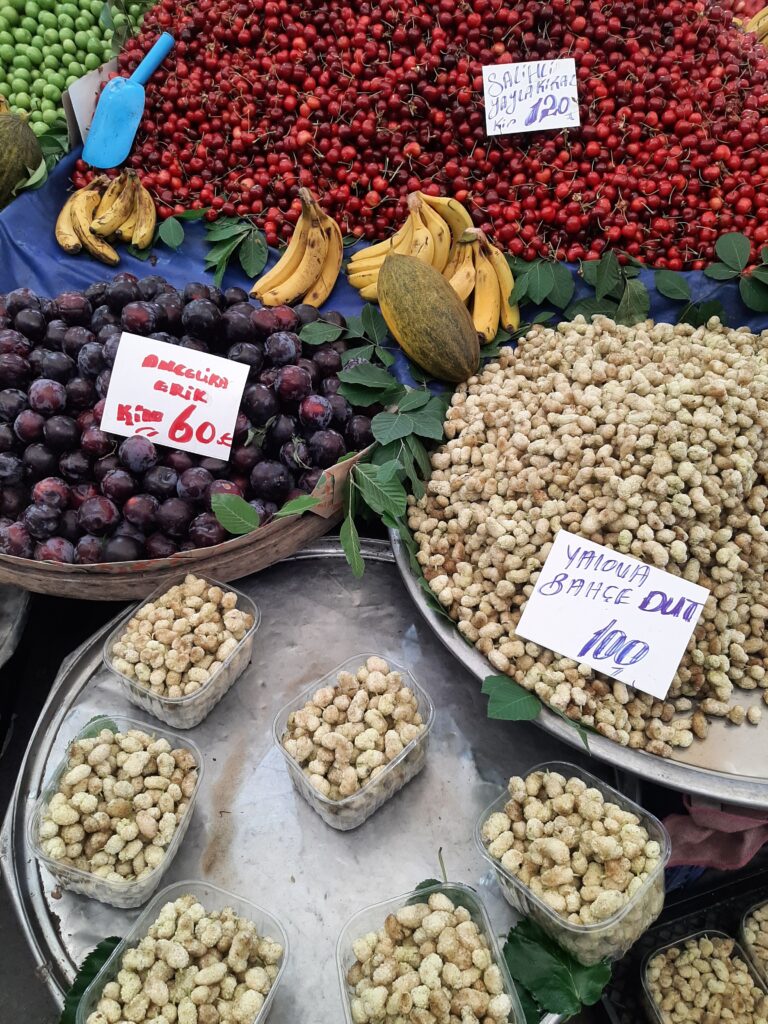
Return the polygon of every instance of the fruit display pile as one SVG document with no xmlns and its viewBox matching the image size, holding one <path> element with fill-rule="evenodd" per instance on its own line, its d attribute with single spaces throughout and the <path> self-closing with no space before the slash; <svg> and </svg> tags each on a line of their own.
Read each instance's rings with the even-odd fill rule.
<svg viewBox="0 0 768 1024">
<path fill-rule="evenodd" d="M 359 450 L 371 442 L 370 419 L 357 413 L 338 392 L 344 340 L 308 348 L 295 332 L 319 316 L 313 306 L 255 308 L 241 289 L 221 290 L 192 282 L 179 292 L 160 277 L 137 278 L 127 272 L 91 286 L 83 293 L 67 292 L 47 301 L 24 287 L 0 297 L 0 553 L 42 560 L 88 563 L 167 557 L 175 552 L 221 543 L 229 536 L 210 510 L 213 494 L 233 494 L 247 498 L 266 523 L 287 500 L 313 490 L 324 469 L 334 465 L 349 450 Z M 250 365 L 249 376 L 239 410 L 230 460 L 224 461 L 157 447 L 144 437 L 118 438 L 102 431 L 99 425 L 122 330 L 199 351 L 213 352 Z M 345 326 L 340 314 L 324 313 L 326 321 Z"/>
<path fill-rule="evenodd" d="M 615 245 L 651 265 L 673 269 L 700 268 L 712 260 L 714 240 L 725 231 L 744 231 L 756 247 L 768 241 L 768 170 L 759 155 L 768 142 L 768 52 L 755 36 L 734 25 L 732 12 L 716 3 L 646 0 L 633 5 L 621 0 L 552 0 L 511 6 L 500 0 L 476 0 L 471 4 L 353 0 L 308 6 L 286 0 L 203 0 L 193 9 L 163 0 L 147 16 L 140 36 L 129 41 L 119 60 L 122 73 L 131 73 L 160 30 L 173 31 L 178 43 L 164 71 L 147 89 L 147 111 L 130 161 L 157 200 L 161 217 L 190 208 L 209 208 L 209 215 L 254 215 L 272 244 L 288 239 L 300 213 L 297 190 L 305 185 L 324 197 L 324 208 L 348 233 L 377 240 L 405 221 L 407 193 L 417 190 L 451 195 L 467 204 L 475 223 L 515 256 L 580 259 Z M 486 137 L 481 66 L 569 56 L 576 58 L 581 129 Z M 86 184 L 88 169 L 80 164 L 74 183 Z"/>
<path fill-rule="evenodd" d="M 40 135 L 65 118 L 61 100 L 63 91 L 88 72 L 96 69 L 113 57 L 113 37 L 116 31 L 137 28 L 143 13 L 143 5 L 135 3 L 105 19 L 102 15 L 105 5 L 103 0 L 78 0 L 74 2 L 55 0 L 3 0 L 0 4 L 0 96 L 6 97 L 12 112 L 28 112 L 31 128 Z"/>
</svg>

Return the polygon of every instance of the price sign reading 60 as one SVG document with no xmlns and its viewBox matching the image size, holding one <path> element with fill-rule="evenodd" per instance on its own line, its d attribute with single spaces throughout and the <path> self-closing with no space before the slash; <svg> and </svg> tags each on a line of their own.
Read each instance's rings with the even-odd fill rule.
<svg viewBox="0 0 768 1024">
<path fill-rule="evenodd" d="M 197 420 L 203 411 L 194 404 L 190 404 L 179 413 L 170 425 L 168 432 L 168 437 L 175 447 L 183 448 L 195 439 L 200 445 L 222 445 L 228 448 L 232 446 L 232 434 L 228 432 L 218 435 L 217 427 L 210 421 L 203 419 Z"/>
</svg>

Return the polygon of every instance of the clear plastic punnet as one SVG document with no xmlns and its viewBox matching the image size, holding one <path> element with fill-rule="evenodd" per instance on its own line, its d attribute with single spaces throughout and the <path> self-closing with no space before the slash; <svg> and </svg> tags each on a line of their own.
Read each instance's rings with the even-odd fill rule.
<svg viewBox="0 0 768 1024">
<path fill-rule="evenodd" d="M 237 609 L 253 615 L 253 624 L 220 669 L 197 692 L 179 697 L 170 697 L 156 694 L 149 688 L 115 668 L 112 651 L 131 618 L 143 607 L 165 594 L 172 586 L 181 584 L 189 573 L 181 573 L 178 579 L 163 583 L 142 602 L 132 608 L 109 634 L 104 644 L 103 655 L 105 664 L 118 678 L 128 700 L 159 720 L 177 729 L 190 729 L 202 722 L 245 670 L 252 658 L 255 634 L 260 624 L 260 612 L 258 606 L 246 595 L 229 585 L 200 574 L 192 573 L 210 585 L 237 594 Z"/>
<path fill-rule="evenodd" d="M 590 773 L 568 762 L 551 762 L 534 766 L 525 775 L 537 772 L 556 772 L 568 778 L 575 777 L 601 792 L 605 799 L 636 815 L 648 832 L 650 839 L 659 843 L 661 854 L 659 862 L 640 888 L 619 911 L 604 921 L 592 924 L 575 925 L 559 914 L 542 900 L 525 884 L 502 866 L 501 862 L 490 855 L 482 837 L 482 826 L 492 813 L 503 811 L 510 798 L 506 790 L 482 813 L 475 827 L 475 841 L 481 853 L 493 868 L 507 901 L 523 916 L 531 917 L 557 942 L 583 964 L 591 965 L 603 960 L 620 959 L 660 914 L 664 903 L 664 870 L 672 851 L 667 831 L 658 819 Z"/>
<path fill-rule="evenodd" d="M 740 924 L 739 939 L 753 966 L 764 983 L 768 986 L 768 900 L 762 900 L 748 909 L 742 916 Z M 759 952 L 748 935 L 747 928 L 749 920 L 760 911 L 764 916 L 766 935 L 766 942 Z"/>
<path fill-rule="evenodd" d="M 196 880 L 176 882 L 159 892 L 141 914 L 131 929 L 117 946 L 109 958 L 85 991 L 77 1009 L 76 1024 L 85 1024 L 89 1015 L 95 1011 L 105 985 L 116 978 L 126 951 L 137 946 L 157 918 L 162 907 L 166 904 L 186 895 L 191 895 L 209 912 L 232 908 L 238 916 L 249 920 L 256 926 L 259 936 L 275 939 L 283 946 L 283 953 L 278 972 L 261 1008 L 254 1018 L 240 1024 L 264 1024 L 272 1007 L 276 993 L 284 975 L 289 952 L 288 937 L 279 920 L 267 911 L 243 898 L 216 886 Z"/>
<path fill-rule="evenodd" d="M 94 874 L 63 863 L 49 856 L 41 847 L 40 828 L 48 803 L 58 790 L 59 781 L 67 768 L 67 758 L 62 759 L 47 780 L 27 819 L 27 840 L 35 856 L 56 879 L 61 887 L 122 909 L 139 907 L 151 897 L 176 854 L 191 821 L 195 803 L 199 792 L 204 769 L 203 757 L 199 747 L 189 739 L 159 728 L 153 724 L 118 716 L 100 716 L 87 724 L 72 738 L 72 742 L 98 734 L 99 730 L 117 728 L 118 732 L 138 729 L 158 739 L 166 739 L 173 749 L 186 748 L 192 751 L 196 759 L 198 779 L 194 791 L 159 864 L 148 874 L 142 878 L 122 882 L 110 881 Z"/>
<path fill-rule="evenodd" d="M 323 819 L 330 826 L 338 830 L 350 830 L 359 826 L 418 773 L 425 766 L 430 732 L 436 715 L 433 702 L 407 669 L 387 657 L 370 652 L 353 656 L 314 682 L 295 699 L 283 707 L 274 720 L 273 733 L 275 744 L 285 758 L 294 787 Z M 337 685 L 337 677 L 340 672 L 356 673 L 369 657 L 382 657 L 391 669 L 401 674 L 405 685 L 412 689 L 417 698 L 418 710 L 424 725 L 423 731 L 402 750 L 374 779 L 370 779 L 354 794 L 339 800 L 330 799 L 316 790 L 310 783 L 301 766 L 286 750 L 282 742 L 290 714 L 303 708 L 317 688 Z"/>
</svg>

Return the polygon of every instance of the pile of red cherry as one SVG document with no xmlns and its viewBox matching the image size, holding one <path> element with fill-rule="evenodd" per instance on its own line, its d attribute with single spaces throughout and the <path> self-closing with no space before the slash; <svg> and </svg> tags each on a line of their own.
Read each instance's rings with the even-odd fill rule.
<svg viewBox="0 0 768 1024">
<path fill-rule="evenodd" d="M 372 440 L 369 417 L 352 408 L 338 392 L 344 340 L 311 347 L 302 343 L 297 331 L 319 317 L 313 306 L 256 308 L 241 288 L 222 290 L 193 282 L 180 291 L 157 275 L 140 279 L 126 272 L 80 292 L 66 292 L 48 301 L 24 287 L 0 296 L 0 553 L 21 557 L 83 564 L 166 557 L 178 551 L 217 544 L 230 537 L 211 511 L 212 494 L 235 494 L 247 499 L 265 524 L 287 500 L 312 491 L 324 469 L 334 465 L 345 453 L 363 448 Z M 123 330 L 246 363 L 249 369 L 228 462 L 159 447 L 142 436 L 120 438 L 99 429 L 111 372 Z M 344 328 L 343 316 L 329 311 L 322 319 Z"/>
</svg>

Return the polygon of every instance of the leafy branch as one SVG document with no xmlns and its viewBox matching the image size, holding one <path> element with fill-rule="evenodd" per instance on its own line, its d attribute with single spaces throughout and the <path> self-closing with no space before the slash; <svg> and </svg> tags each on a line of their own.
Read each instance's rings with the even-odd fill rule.
<svg viewBox="0 0 768 1024">
<path fill-rule="evenodd" d="M 572 719 L 556 708 L 544 702 L 534 693 L 526 689 L 505 675 L 493 675 L 485 678 L 480 692 L 489 697 L 487 712 L 488 718 L 496 720 L 515 721 L 531 721 L 537 719 L 542 708 L 554 713 L 577 732 L 588 754 L 590 751 L 587 728 L 579 722 Z"/>
<path fill-rule="evenodd" d="M 75 980 L 65 996 L 63 1008 L 59 1024 L 76 1024 L 78 1007 L 87 988 L 97 975 L 121 940 L 116 937 L 109 937 L 104 939 L 86 956 L 78 970 Z"/>
<path fill-rule="evenodd" d="M 269 253 L 265 237 L 250 218 L 223 217 L 206 226 L 206 241 L 210 247 L 206 255 L 205 264 L 206 271 L 213 271 L 215 285 L 220 287 L 225 271 L 235 253 L 244 272 L 249 277 L 254 279 L 258 277 L 266 265 Z"/>
<path fill-rule="evenodd" d="M 143 249 L 138 249 L 132 245 L 127 246 L 127 252 L 133 257 L 142 261 L 148 260 L 157 244 L 161 242 L 174 251 L 178 251 L 185 239 L 185 231 L 182 222 L 190 222 L 202 219 L 206 213 L 206 209 L 188 210 L 160 221 L 156 226 L 154 236 L 150 245 Z"/>
</svg>

